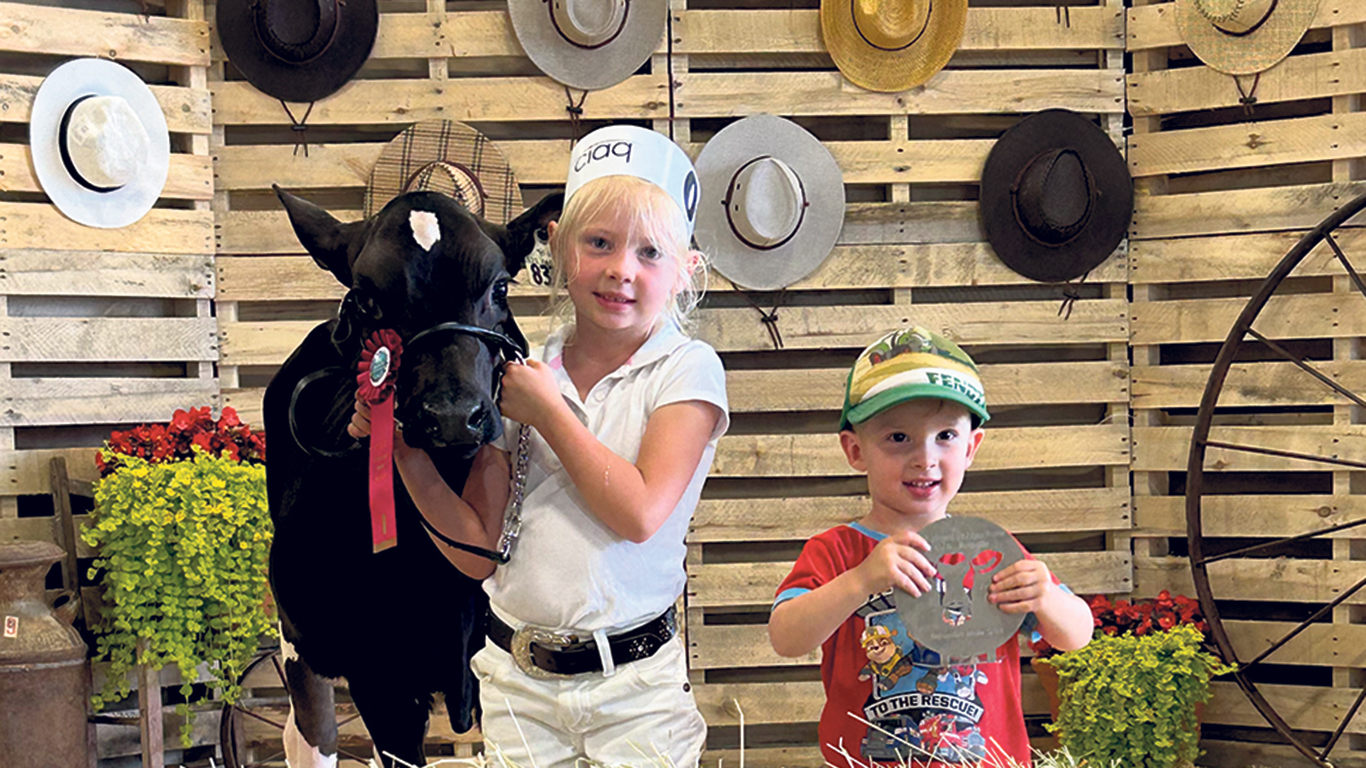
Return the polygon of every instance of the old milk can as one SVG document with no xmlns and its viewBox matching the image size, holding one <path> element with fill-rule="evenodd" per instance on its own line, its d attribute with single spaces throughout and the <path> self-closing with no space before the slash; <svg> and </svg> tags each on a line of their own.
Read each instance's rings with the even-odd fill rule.
<svg viewBox="0 0 1366 768">
<path fill-rule="evenodd" d="M 82 768 L 89 765 L 86 708 L 89 695 L 84 663 L 87 648 L 72 624 L 78 604 L 74 599 L 54 611 L 44 596 L 44 579 L 51 566 L 65 555 L 61 548 L 46 542 L 17 542 L 0 545 L 0 757 L 5 768 L 50 768 L 54 766 Z"/>
</svg>

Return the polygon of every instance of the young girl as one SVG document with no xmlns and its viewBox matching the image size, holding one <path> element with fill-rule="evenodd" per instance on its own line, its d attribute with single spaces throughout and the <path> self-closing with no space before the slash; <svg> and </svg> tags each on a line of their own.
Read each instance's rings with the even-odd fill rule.
<svg viewBox="0 0 1366 768">
<path fill-rule="evenodd" d="M 677 634 L 674 605 L 684 586 L 685 533 L 728 418 L 723 368 L 713 348 L 682 333 L 681 321 L 697 300 L 692 286 L 702 255 L 688 249 L 699 192 L 691 163 L 679 147 L 658 133 L 630 126 L 612 126 L 590 133 L 573 148 L 564 212 L 548 229 L 557 279 L 572 306 L 573 320 L 556 331 L 523 365 L 505 366 L 500 407 L 508 421 L 532 426 L 521 533 L 505 566 L 438 544 L 460 570 L 484 582 L 491 601 L 489 641 L 471 664 L 481 684 L 483 736 L 517 764 L 569 768 L 583 758 L 607 765 L 654 763 L 662 754 L 680 768 L 698 765 L 706 729 L 688 686 L 684 644 Z M 510 452 L 517 449 L 517 423 L 508 423 L 501 449 L 483 448 L 461 497 L 443 483 L 426 454 L 395 440 L 395 459 L 411 496 L 433 525 L 454 539 L 496 548 L 508 495 Z M 368 433 L 368 415 L 358 406 L 354 433 Z"/>
</svg>

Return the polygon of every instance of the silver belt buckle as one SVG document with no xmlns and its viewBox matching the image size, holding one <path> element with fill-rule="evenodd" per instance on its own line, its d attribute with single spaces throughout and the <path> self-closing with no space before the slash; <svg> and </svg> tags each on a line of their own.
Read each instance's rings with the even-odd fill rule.
<svg viewBox="0 0 1366 768">
<path fill-rule="evenodd" d="M 573 636 L 555 632 L 548 629 L 527 625 L 514 632 L 511 642 L 511 655 L 518 668 L 529 677 L 541 680 L 556 680 L 573 679 L 572 675 L 550 672 L 539 667 L 535 664 L 530 645 L 534 644 L 553 650 L 566 647 L 577 641 Z"/>
</svg>

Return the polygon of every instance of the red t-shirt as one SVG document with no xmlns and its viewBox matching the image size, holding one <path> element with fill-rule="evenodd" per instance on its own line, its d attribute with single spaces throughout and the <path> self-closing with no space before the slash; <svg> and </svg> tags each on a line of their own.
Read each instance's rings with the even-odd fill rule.
<svg viewBox="0 0 1366 768">
<path fill-rule="evenodd" d="M 902 763 L 904 757 L 914 768 L 943 768 L 1007 755 L 1023 766 L 1031 765 L 1030 747 L 1022 713 L 1019 644 L 1015 634 L 997 650 L 997 662 L 945 665 L 937 653 L 918 644 L 907 632 L 893 604 L 891 592 L 873 595 L 822 644 L 821 674 L 827 698 L 817 730 L 824 759 L 834 765 L 847 765 L 839 746 L 861 762 Z M 779 588 L 774 606 L 821 586 L 860 564 L 884 536 L 855 522 L 822 532 L 808 541 L 789 575 Z M 1035 617 L 1028 615 L 1025 628 L 1032 629 Z"/>
</svg>

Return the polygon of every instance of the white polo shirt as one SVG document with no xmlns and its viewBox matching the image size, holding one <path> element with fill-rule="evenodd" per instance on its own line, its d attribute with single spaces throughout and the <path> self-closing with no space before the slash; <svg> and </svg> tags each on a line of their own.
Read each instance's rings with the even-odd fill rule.
<svg viewBox="0 0 1366 768">
<path fill-rule="evenodd" d="M 551 366 L 566 403 L 583 424 L 613 452 L 634 464 L 649 417 L 658 407 L 694 399 L 716 405 L 723 412 L 689 484 L 673 512 L 653 537 L 640 544 L 619 537 L 588 510 L 565 469 L 540 435 L 532 430 L 521 532 L 509 563 L 499 567 L 485 583 L 494 611 L 512 627 L 530 624 L 564 630 L 615 632 L 637 626 L 665 611 L 681 594 L 685 584 L 685 537 L 720 437 L 729 426 L 724 370 L 712 346 L 686 336 L 674 322 L 666 320 L 625 364 L 599 381 L 583 400 L 563 367 L 563 342 L 569 328 L 555 333 L 533 356 Z M 506 420 L 500 448 L 515 450 L 518 424 Z"/>
</svg>

